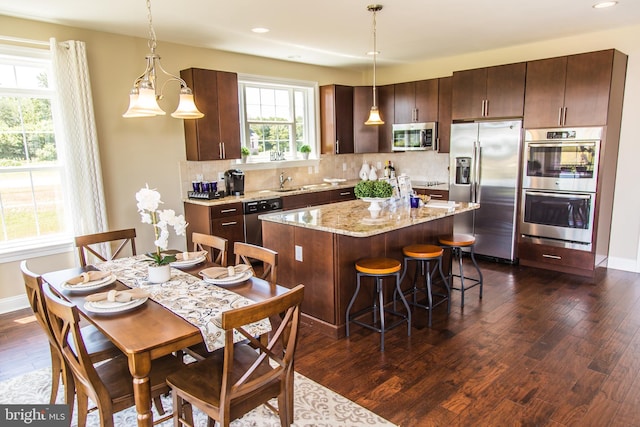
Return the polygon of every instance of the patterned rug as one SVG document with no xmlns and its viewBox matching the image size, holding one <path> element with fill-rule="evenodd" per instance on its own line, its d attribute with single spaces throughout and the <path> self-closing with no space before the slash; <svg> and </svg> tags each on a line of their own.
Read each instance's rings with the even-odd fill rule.
<svg viewBox="0 0 640 427">
<path fill-rule="evenodd" d="M 393 424 L 351 401 L 296 372 L 295 377 L 294 418 L 294 426 L 300 427 L 363 426 L 393 426 Z M 51 370 L 46 368 L 0 382 L 0 404 L 45 404 L 49 402 Z M 280 426 L 279 418 L 265 406 L 261 406 L 230 424 L 234 427 L 257 427 Z M 129 408 L 114 415 L 114 425 L 119 426 L 136 426 L 136 414 L 134 408 Z M 206 416 L 194 408 L 195 426 L 206 426 Z M 91 412 L 88 418 L 87 426 L 99 426 L 99 420 L 96 412 Z M 163 405 L 167 413 L 172 409 L 171 397 L 163 397 Z M 159 425 L 165 427 L 173 426 L 173 421 L 169 420 Z M 59 404 L 63 402 L 62 385 L 58 397 Z M 74 416 L 71 425 L 76 426 L 76 417 Z M 158 415 L 154 411 L 154 418 Z"/>
</svg>

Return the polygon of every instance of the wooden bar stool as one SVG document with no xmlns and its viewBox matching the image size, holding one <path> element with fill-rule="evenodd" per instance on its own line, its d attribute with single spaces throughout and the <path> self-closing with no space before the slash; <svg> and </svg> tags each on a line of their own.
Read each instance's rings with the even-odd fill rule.
<svg viewBox="0 0 640 427">
<path fill-rule="evenodd" d="M 400 277 L 401 263 L 395 259 L 385 258 L 366 258 L 357 261 L 355 265 L 357 272 L 357 276 L 356 289 L 351 299 L 346 311 L 346 336 L 350 336 L 350 321 L 372 330 L 379 332 L 381 335 L 381 351 L 384 351 L 384 332 L 406 321 L 408 325 L 408 336 L 411 336 L 411 313 L 410 308 L 400 288 Z M 375 281 L 377 297 L 374 297 L 373 305 L 354 314 L 350 314 L 351 309 L 355 301 L 360 290 L 362 277 L 373 277 Z M 399 293 L 407 311 L 406 315 L 390 309 L 385 309 L 384 305 L 383 278 L 395 276 L 395 290 Z M 373 323 L 369 324 L 355 319 L 366 312 L 373 312 Z M 386 325 L 385 312 L 401 318 L 389 325 Z M 380 319 L 378 327 L 378 315 Z"/>
<path fill-rule="evenodd" d="M 464 234 L 454 234 L 439 237 L 439 242 L 443 247 L 447 247 L 451 249 L 451 265 L 455 256 L 458 261 L 458 274 L 453 274 L 453 268 L 450 268 L 449 279 L 449 284 L 452 290 L 461 290 L 461 307 L 464 307 L 464 295 L 465 291 L 479 285 L 480 289 L 479 298 L 482 299 L 483 291 L 483 277 L 480 269 L 475 259 L 474 252 L 475 236 Z M 477 272 L 478 278 L 465 276 L 463 269 L 462 252 L 462 248 L 469 248 L 471 260 Z M 460 279 L 460 287 L 456 288 L 453 281 L 454 276 Z M 465 286 L 465 280 L 471 282 L 471 286 Z"/>
<path fill-rule="evenodd" d="M 445 276 L 442 269 L 443 248 L 435 245 L 427 244 L 414 244 L 403 247 L 404 261 L 404 271 L 399 283 L 402 283 L 408 271 L 408 263 L 411 261 L 416 261 L 416 266 L 412 286 L 413 287 L 404 294 L 410 293 L 412 297 L 408 304 L 428 310 L 428 326 L 432 327 L 432 314 L 433 308 L 447 301 L 447 312 L 450 313 L 450 290 L 447 278 Z M 433 293 L 432 288 L 432 275 L 437 267 L 446 290 L 446 294 Z M 420 273 L 419 268 L 425 279 L 425 289 L 417 288 L 418 277 Z M 418 303 L 417 298 L 418 292 L 423 292 L 427 298 L 427 305 Z M 434 295 L 440 298 L 434 304 L 433 297 Z M 394 291 L 394 309 L 396 300 L 396 294 Z M 431 268 L 431 262 L 436 263 Z"/>
</svg>

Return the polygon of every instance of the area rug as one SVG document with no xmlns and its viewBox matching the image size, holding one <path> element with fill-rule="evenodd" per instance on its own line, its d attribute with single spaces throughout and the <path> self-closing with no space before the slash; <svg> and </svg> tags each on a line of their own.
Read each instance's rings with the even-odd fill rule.
<svg viewBox="0 0 640 427">
<path fill-rule="evenodd" d="M 294 407 L 294 426 L 300 427 L 363 426 L 394 426 L 391 423 L 368 410 L 296 372 L 294 382 L 295 386 Z M 0 382 L 0 404 L 47 404 L 49 400 L 51 371 L 46 368 Z M 260 406 L 240 419 L 230 423 L 234 427 L 259 427 L 280 426 L 279 419 L 276 415 L 264 406 Z M 136 426 L 136 409 L 130 408 L 114 414 L 114 426 Z M 206 416 L 194 409 L 195 426 L 207 426 Z M 99 426 L 99 419 L 96 412 L 91 412 L 88 418 L 87 426 Z M 172 409 L 171 397 L 163 397 L 163 405 L 167 413 Z M 159 425 L 165 427 L 173 426 L 173 421 L 169 420 Z M 58 403 L 63 403 L 62 385 L 58 397 Z M 77 425 L 75 413 L 71 425 Z M 154 411 L 154 418 L 158 415 Z"/>
</svg>

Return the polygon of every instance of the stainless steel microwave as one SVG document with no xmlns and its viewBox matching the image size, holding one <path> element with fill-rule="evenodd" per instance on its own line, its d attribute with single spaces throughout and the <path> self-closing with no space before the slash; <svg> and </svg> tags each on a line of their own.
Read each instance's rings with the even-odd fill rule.
<svg viewBox="0 0 640 427">
<path fill-rule="evenodd" d="M 398 151 L 437 150 L 437 122 L 428 122 L 424 123 L 393 124 L 392 129 L 393 138 L 392 145 L 392 151 Z"/>
</svg>

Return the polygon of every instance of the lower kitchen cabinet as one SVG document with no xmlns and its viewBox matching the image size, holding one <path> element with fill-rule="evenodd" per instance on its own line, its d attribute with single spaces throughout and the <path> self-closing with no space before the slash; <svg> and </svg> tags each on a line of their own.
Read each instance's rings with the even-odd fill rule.
<svg viewBox="0 0 640 427">
<path fill-rule="evenodd" d="M 424 195 L 428 195 L 432 198 L 430 199 L 439 200 L 448 200 L 449 192 L 445 190 L 430 189 L 420 188 L 416 188 L 414 189 L 417 194 Z"/>
<path fill-rule="evenodd" d="M 244 231 L 244 221 L 242 203 L 238 202 L 211 206 L 202 205 L 191 203 L 184 203 L 185 214 L 185 218 L 188 224 L 187 231 L 187 247 L 189 250 L 194 246 L 190 235 L 195 232 L 218 236 L 227 239 L 229 244 L 229 249 L 227 255 L 227 261 L 229 265 L 233 265 L 235 261 L 235 256 L 233 252 L 234 241 L 245 242 Z"/>
<path fill-rule="evenodd" d="M 337 189 L 329 191 L 330 195 L 330 202 L 333 203 L 351 200 L 356 200 L 354 189 L 354 187 L 347 188 Z"/>
<path fill-rule="evenodd" d="M 528 266 L 547 269 L 590 277 L 594 274 L 595 255 L 591 252 L 570 249 L 547 245 L 524 242 L 519 242 L 518 247 L 519 263 L 524 266 Z"/>
</svg>

